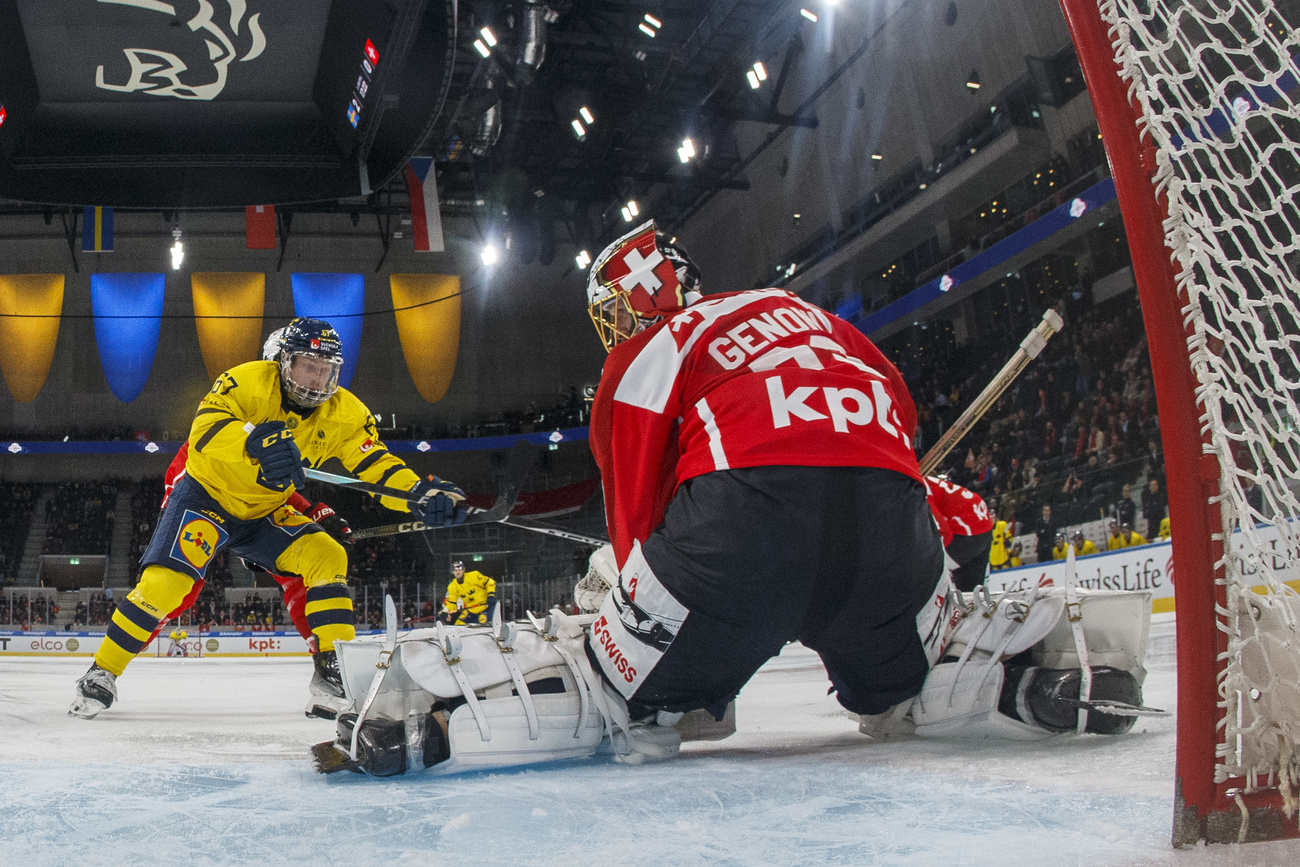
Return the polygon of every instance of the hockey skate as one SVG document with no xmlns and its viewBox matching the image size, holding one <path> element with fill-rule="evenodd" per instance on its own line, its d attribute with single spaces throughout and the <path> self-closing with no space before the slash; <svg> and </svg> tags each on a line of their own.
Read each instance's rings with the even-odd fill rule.
<svg viewBox="0 0 1300 867">
<path fill-rule="evenodd" d="M 93 663 L 89 670 L 76 683 L 77 695 L 69 709 L 68 714 L 88 719 L 93 718 L 100 712 L 111 706 L 117 697 L 115 681 L 117 676 Z"/>
<path fill-rule="evenodd" d="M 334 651 L 319 652 L 313 657 L 314 671 L 309 687 L 310 696 L 305 711 L 306 717 L 335 720 L 342 711 L 350 707 L 350 703 L 346 698 L 339 670 L 337 657 Z"/>
</svg>

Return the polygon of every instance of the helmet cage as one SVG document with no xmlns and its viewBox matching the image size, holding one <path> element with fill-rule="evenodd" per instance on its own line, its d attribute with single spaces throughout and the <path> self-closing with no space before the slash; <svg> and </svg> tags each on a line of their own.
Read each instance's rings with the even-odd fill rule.
<svg viewBox="0 0 1300 867">
<path fill-rule="evenodd" d="M 607 351 L 662 318 L 684 309 L 691 299 L 687 294 L 698 292 L 699 273 L 682 248 L 655 227 L 654 221 L 650 220 L 610 244 L 593 262 L 588 283 L 588 311 Z M 619 325 L 620 309 L 631 319 L 631 325 Z"/>
<path fill-rule="evenodd" d="M 281 376 L 284 387 L 293 401 L 301 406 L 310 408 L 322 404 L 335 394 L 338 388 L 338 381 L 343 361 L 342 356 L 282 349 L 279 358 Z M 292 372 L 295 361 L 304 357 L 308 357 L 328 363 L 331 367 L 324 386 L 320 389 L 312 389 L 294 379 Z"/>
</svg>

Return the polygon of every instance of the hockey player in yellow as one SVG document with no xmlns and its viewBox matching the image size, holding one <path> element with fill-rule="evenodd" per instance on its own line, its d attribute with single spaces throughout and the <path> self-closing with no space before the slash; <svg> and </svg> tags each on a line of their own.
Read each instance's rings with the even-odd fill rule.
<svg viewBox="0 0 1300 867">
<path fill-rule="evenodd" d="M 1011 537 L 1008 528 L 1008 522 L 1004 520 L 997 520 L 992 533 L 992 541 L 990 547 L 990 565 L 992 570 L 1000 570 L 1010 568 L 1008 544 Z"/>
<path fill-rule="evenodd" d="M 475 570 L 466 571 L 462 561 L 455 561 L 452 565 L 453 580 L 449 584 L 444 603 L 444 618 L 449 624 L 458 625 L 485 624 L 490 622 L 497 602 L 495 580 Z"/>
<path fill-rule="evenodd" d="M 315 466 L 336 457 L 349 472 L 362 480 L 413 493 L 417 502 L 380 497 L 387 508 L 415 513 L 428 525 L 439 526 L 464 521 L 463 491 L 437 479 L 424 480 L 383 446 L 370 413 L 361 401 L 337 384 L 343 358 L 341 342 L 335 330 L 322 320 L 297 318 L 285 328 L 276 360 L 245 363 L 221 374 L 201 403 L 190 431 L 187 472 L 177 478 L 142 560 L 139 584 L 117 607 L 91 669 L 80 679 L 70 714 L 90 718 L 111 705 L 116 696 L 115 680 L 148 642 L 159 621 L 174 611 L 223 547 L 275 574 L 301 576 L 306 592 L 305 618 L 319 645 L 314 680 L 342 696 L 333 643 L 355 636 L 353 605 L 346 583 L 347 555 L 342 545 L 286 502 L 292 492 L 305 486 L 304 466 Z"/>
</svg>

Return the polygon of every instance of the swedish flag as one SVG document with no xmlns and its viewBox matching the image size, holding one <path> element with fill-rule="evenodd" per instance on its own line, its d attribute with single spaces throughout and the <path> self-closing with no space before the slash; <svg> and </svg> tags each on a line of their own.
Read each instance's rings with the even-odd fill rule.
<svg viewBox="0 0 1300 867">
<path fill-rule="evenodd" d="M 113 207 L 87 206 L 83 210 L 83 241 L 82 248 L 83 252 L 110 252 L 114 250 L 113 235 L 113 224 L 114 220 Z"/>
</svg>

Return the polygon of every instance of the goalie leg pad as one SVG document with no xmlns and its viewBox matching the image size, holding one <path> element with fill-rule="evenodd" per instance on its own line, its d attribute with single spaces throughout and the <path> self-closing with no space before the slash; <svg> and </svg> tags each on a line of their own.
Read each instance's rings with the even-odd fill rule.
<svg viewBox="0 0 1300 867">
<path fill-rule="evenodd" d="M 946 652 L 950 654 L 963 653 L 964 649 L 998 655 L 1002 660 L 1011 657 L 1033 646 L 1054 630 L 1065 609 L 1065 598 L 1059 595 L 1041 595 L 1037 588 L 998 595 L 989 594 L 982 586 L 973 595 L 973 603 L 952 634 Z"/>
<path fill-rule="evenodd" d="M 1053 733 L 999 713 L 999 706 L 1004 678 L 1003 664 L 983 653 L 975 653 L 965 662 L 944 662 L 931 669 L 920 694 L 911 708 L 917 737 L 955 737 L 981 739 L 1039 740 Z"/>
</svg>

